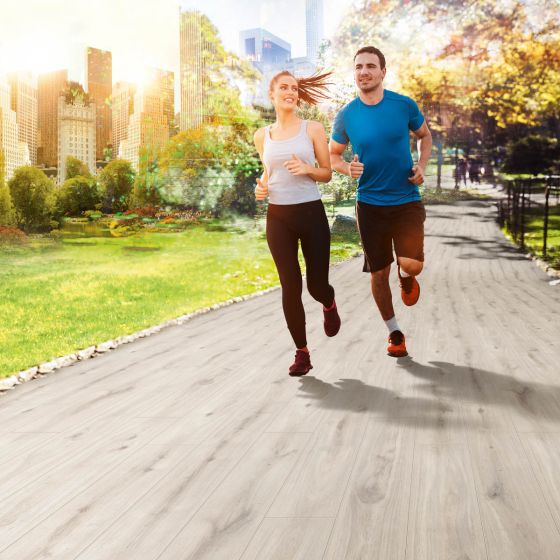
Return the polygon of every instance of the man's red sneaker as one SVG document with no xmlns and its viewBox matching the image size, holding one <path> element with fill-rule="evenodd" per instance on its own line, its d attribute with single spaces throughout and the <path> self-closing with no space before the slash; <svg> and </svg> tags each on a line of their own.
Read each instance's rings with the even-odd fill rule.
<svg viewBox="0 0 560 560">
<path fill-rule="evenodd" d="M 324 329 L 325 333 L 328 337 L 332 337 L 336 335 L 339 331 L 341 324 L 341 320 L 337 310 L 336 302 L 333 300 L 332 306 L 328 309 L 323 306 L 324 320 Z"/>
<path fill-rule="evenodd" d="M 308 373 L 313 367 L 311 364 L 309 352 L 297 349 L 294 363 L 290 366 L 289 371 L 289 376 L 302 376 Z"/>
<path fill-rule="evenodd" d="M 405 344 L 405 336 L 401 331 L 397 330 L 390 333 L 388 340 L 388 344 L 387 351 L 388 355 L 395 357 L 403 357 L 408 355 Z"/>
<path fill-rule="evenodd" d="M 402 277 L 400 273 L 400 267 L 398 267 L 398 274 L 400 282 L 401 290 L 401 297 L 404 304 L 408 306 L 412 306 L 416 304 L 419 298 L 420 294 L 420 287 L 415 277 L 413 276 Z"/>
</svg>

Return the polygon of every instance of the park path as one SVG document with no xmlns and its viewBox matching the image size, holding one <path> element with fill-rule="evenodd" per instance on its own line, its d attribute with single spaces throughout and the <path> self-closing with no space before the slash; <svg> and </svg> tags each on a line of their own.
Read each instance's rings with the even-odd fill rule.
<svg viewBox="0 0 560 560">
<path fill-rule="evenodd" d="M 406 334 L 410 357 L 396 360 L 385 355 L 386 331 L 373 306 L 359 257 L 331 269 L 344 326 L 334 340 L 323 336 L 320 305 L 305 299 L 314 370 L 304 379 L 292 379 L 285 374 L 293 354 L 282 316 L 279 291 L 212 312 L 89 361 L 79 363 L 19 387 L 0 398 L 0 559 L 5 560 L 47 559 L 66 560 L 257 560 L 438 560 L 459 559 L 558 560 L 560 540 L 560 287 L 549 285 L 549 278 L 504 239 L 494 223 L 495 209 L 487 201 L 428 207 L 426 234 L 427 267 L 421 277 L 422 297 L 415 309 L 396 303 L 397 315 Z"/>
</svg>

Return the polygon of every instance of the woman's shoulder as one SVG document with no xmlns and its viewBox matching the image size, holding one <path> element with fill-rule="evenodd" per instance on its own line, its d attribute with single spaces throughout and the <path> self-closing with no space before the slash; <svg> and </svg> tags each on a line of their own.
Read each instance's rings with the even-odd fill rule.
<svg viewBox="0 0 560 560">
<path fill-rule="evenodd" d="M 266 126 L 258 128 L 255 132 L 253 137 L 254 141 L 254 142 L 258 142 L 261 143 L 264 141 L 265 133 L 267 127 Z"/>
<path fill-rule="evenodd" d="M 307 123 L 307 130 L 309 135 L 312 136 L 317 135 L 321 135 L 325 134 L 325 128 L 323 124 L 321 122 L 312 120 L 308 120 Z"/>
</svg>

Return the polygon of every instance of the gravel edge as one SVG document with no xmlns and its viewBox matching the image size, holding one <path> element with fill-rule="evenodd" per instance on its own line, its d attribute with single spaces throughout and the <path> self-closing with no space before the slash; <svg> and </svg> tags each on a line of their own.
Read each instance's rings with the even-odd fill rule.
<svg viewBox="0 0 560 560">
<path fill-rule="evenodd" d="M 259 297 L 280 289 L 280 284 L 251 294 L 235 297 L 208 307 L 202 308 L 193 312 L 148 328 L 139 331 L 97 344 L 68 355 L 62 356 L 34 366 L 26 370 L 15 373 L 8 377 L 0 378 L 0 396 L 18 385 L 43 376 L 56 370 L 73 364 L 79 361 L 85 361 L 106 353 L 120 346 L 157 333 L 164 329 L 174 326 L 183 324 L 197 317 L 228 306 Z M 342 261 L 331 264 L 331 268 L 338 266 L 355 258 L 351 257 Z"/>
<path fill-rule="evenodd" d="M 264 295 L 277 290 L 281 287 L 275 286 L 264 290 L 247 295 L 235 297 L 208 307 L 202 308 L 193 312 L 145 329 L 91 346 L 71 354 L 59 357 L 47 362 L 42 363 L 4 378 L 0 378 L 0 394 L 20 384 L 45 375 L 63 367 L 71 365 L 79 361 L 83 361 L 94 358 L 138 339 L 150 336 L 172 326 L 181 325 L 197 317 L 208 313 L 212 311 Z"/>
</svg>

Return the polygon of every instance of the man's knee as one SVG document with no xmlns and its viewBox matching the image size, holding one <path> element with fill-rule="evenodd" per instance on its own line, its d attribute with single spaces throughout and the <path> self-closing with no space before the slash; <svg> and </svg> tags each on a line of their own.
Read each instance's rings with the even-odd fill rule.
<svg viewBox="0 0 560 560">
<path fill-rule="evenodd" d="M 422 272 L 424 264 L 422 261 L 420 261 L 408 258 L 401 257 L 399 260 L 399 265 L 401 270 L 412 276 L 417 276 Z"/>
</svg>

